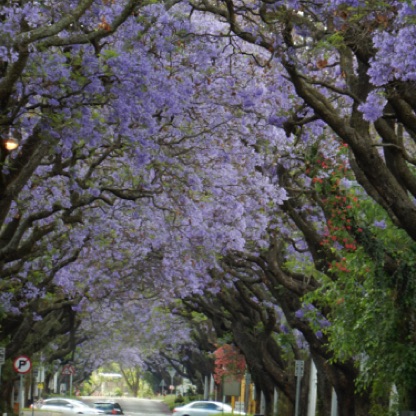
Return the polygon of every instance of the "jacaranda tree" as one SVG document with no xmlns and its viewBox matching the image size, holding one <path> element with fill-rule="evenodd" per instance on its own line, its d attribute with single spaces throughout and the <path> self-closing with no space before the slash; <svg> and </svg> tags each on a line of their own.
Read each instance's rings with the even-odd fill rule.
<svg viewBox="0 0 416 416">
<path fill-rule="evenodd" d="M 293 144 L 286 154 L 291 155 L 291 164 L 283 160 L 281 149 L 276 149 L 276 172 L 286 184 L 290 197 L 284 205 L 286 219 L 279 223 L 281 232 L 290 225 L 297 231 L 288 236 L 292 242 L 282 246 L 283 236 L 279 234 L 268 268 L 274 263 L 278 266 L 275 273 L 284 287 L 292 291 L 287 295 L 292 301 L 297 293 L 302 298 L 324 282 L 318 271 L 329 277 L 328 290 L 315 293 L 332 296 L 331 310 L 332 326 L 326 333 L 338 333 L 332 339 L 339 349 L 339 362 L 360 356 L 362 375 L 368 382 L 373 374 L 385 374 L 378 380 L 394 382 L 403 391 L 403 408 L 413 408 L 414 404 L 405 401 L 405 397 L 414 397 L 412 380 L 414 349 L 413 298 L 414 207 L 413 129 L 411 120 L 414 116 L 412 55 L 414 7 L 410 2 L 320 2 L 312 3 L 299 1 L 253 2 L 222 2 L 192 2 L 194 9 L 217 16 L 227 27 L 222 34 L 232 42 L 237 38 L 269 52 L 267 59 L 257 54 L 255 64 L 278 72 L 272 93 L 278 103 L 286 102 L 269 115 L 269 123 L 285 131 Z M 294 276 L 301 263 L 298 256 L 288 256 L 287 249 L 300 253 L 306 250 L 312 256 L 314 272 L 309 268 Z M 334 164 L 334 153 L 330 148 L 345 146 L 348 151 L 346 162 Z M 354 344 L 348 334 L 372 334 Z M 382 302 L 388 308 L 384 321 L 377 312 Z M 374 323 L 384 322 L 384 329 L 375 338 Z M 391 245 L 392 234 L 399 236 L 404 245 Z M 333 382 L 340 397 L 343 391 L 333 377 Z M 340 407 L 348 415 L 355 411 L 348 406 Z M 289 265 L 293 275 L 282 274 Z M 371 197 L 376 204 L 366 202 L 366 196 Z M 337 319 L 334 310 L 343 312 Z M 318 296 L 313 299 L 315 306 L 319 301 Z M 320 309 L 329 312 L 327 304 Z M 401 366 L 404 356 L 408 363 Z"/>
<path fill-rule="evenodd" d="M 173 4 L 149 4 L 134 2 L 87 1 L 70 3 L 6 2 L 2 6 L 2 107 L 1 111 L 2 141 L 1 255 L 2 261 L 2 332 L 1 341 L 7 348 L 8 366 L 2 374 L 11 381 L 10 359 L 20 353 L 31 355 L 41 352 L 50 364 L 58 359 L 76 360 L 75 347 L 83 345 L 87 363 L 97 367 L 105 357 L 99 357 L 92 364 L 87 346 L 104 337 L 117 334 L 117 324 L 130 314 L 131 319 L 150 319 L 154 307 L 163 307 L 166 299 L 203 289 L 206 265 L 215 263 L 216 253 L 225 248 L 242 248 L 246 234 L 254 238 L 266 227 L 265 210 L 274 201 L 282 201 L 286 193 L 271 184 L 270 179 L 254 168 L 262 163 L 264 156 L 248 146 L 240 146 L 239 136 L 244 128 L 231 123 L 237 110 L 220 101 L 205 97 L 214 76 L 215 62 L 226 63 L 227 59 L 218 57 L 223 45 L 193 36 L 189 39 L 190 23 L 181 9 L 168 13 Z M 20 141 L 17 151 L 9 149 L 6 142 L 9 137 Z M 233 83 L 232 74 L 226 66 L 224 84 Z M 4 397 L 8 396 L 12 383 L 5 383 Z M 223 218 L 220 206 L 231 214 Z"/>
</svg>

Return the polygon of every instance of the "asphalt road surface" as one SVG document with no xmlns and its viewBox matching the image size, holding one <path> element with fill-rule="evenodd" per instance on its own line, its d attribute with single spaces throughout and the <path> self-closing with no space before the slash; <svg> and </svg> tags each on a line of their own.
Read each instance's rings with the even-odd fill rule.
<svg viewBox="0 0 416 416">
<path fill-rule="evenodd" d="M 171 413 L 167 406 L 162 401 L 154 399 L 142 399 L 122 397 L 112 398 L 107 397 L 103 398 L 97 397 L 82 397 L 81 400 L 88 403 L 92 403 L 99 400 L 114 400 L 120 404 L 126 416 L 171 416 Z"/>
</svg>

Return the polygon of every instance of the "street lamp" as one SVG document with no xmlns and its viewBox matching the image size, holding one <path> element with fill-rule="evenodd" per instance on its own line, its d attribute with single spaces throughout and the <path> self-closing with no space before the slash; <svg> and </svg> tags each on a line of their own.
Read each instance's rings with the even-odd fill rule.
<svg viewBox="0 0 416 416">
<path fill-rule="evenodd" d="M 3 142 L 4 146 L 6 150 L 11 151 L 17 149 L 19 145 L 19 141 L 15 138 L 11 136 L 8 136 Z"/>
<path fill-rule="evenodd" d="M 8 152 L 12 151 L 18 148 L 19 146 L 19 141 L 17 137 L 16 139 L 16 132 L 9 124 L 6 131 L 2 134 L 4 134 L 3 138 L 2 143 L 3 148 Z"/>
</svg>

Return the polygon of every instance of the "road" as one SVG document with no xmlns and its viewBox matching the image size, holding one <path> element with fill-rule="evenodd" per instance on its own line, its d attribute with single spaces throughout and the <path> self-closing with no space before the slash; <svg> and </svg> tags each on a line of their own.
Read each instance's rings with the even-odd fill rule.
<svg viewBox="0 0 416 416">
<path fill-rule="evenodd" d="M 106 400 L 113 400 L 119 403 L 123 409 L 126 416 L 170 416 L 171 414 L 167 406 L 163 402 L 159 400 L 141 399 L 121 397 L 114 398 L 86 397 L 82 397 L 81 400 L 88 403 L 103 399 Z"/>
</svg>

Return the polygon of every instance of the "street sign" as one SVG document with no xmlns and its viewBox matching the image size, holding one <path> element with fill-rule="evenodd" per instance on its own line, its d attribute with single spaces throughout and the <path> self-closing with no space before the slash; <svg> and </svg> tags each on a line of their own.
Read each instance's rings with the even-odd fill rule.
<svg viewBox="0 0 416 416">
<path fill-rule="evenodd" d="M 64 366 L 61 373 L 63 375 L 74 375 L 75 373 L 75 367 L 72 365 L 68 364 Z"/>
<path fill-rule="evenodd" d="M 295 363 L 295 376 L 302 377 L 304 374 L 304 361 L 302 360 L 296 360 Z"/>
<path fill-rule="evenodd" d="M 0 347 L 0 366 L 5 363 L 5 351 L 6 351 L 5 347 Z"/>
<path fill-rule="evenodd" d="M 28 373 L 31 370 L 32 364 L 29 358 L 29 357 L 23 355 L 14 359 L 13 364 L 14 370 L 19 373 L 22 374 Z"/>
</svg>

